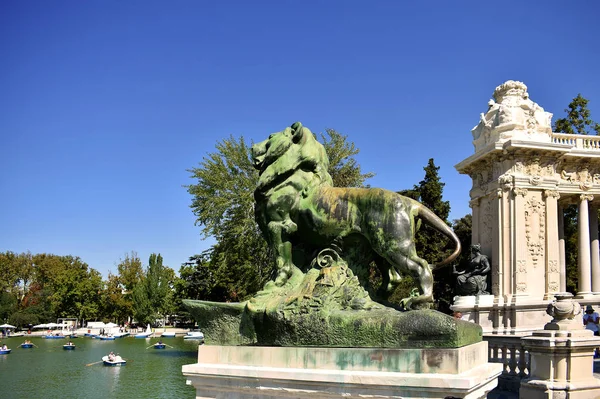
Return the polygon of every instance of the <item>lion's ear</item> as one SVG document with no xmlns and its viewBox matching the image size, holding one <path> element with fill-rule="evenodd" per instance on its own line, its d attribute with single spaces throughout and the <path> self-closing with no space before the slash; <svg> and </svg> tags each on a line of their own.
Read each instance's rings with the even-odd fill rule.
<svg viewBox="0 0 600 399">
<path fill-rule="evenodd" d="M 297 143 L 302 138 L 303 132 L 303 128 L 301 123 L 300 122 L 296 122 L 291 126 L 292 132 L 292 138 L 295 143 Z"/>
</svg>

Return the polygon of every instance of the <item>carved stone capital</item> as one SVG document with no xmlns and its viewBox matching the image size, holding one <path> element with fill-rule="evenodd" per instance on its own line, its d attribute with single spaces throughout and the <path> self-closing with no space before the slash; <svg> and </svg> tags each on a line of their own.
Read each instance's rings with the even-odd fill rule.
<svg viewBox="0 0 600 399">
<path fill-rule="evenodd" d="M 479 198 L 475 198 L 477 199 L 470 200 L 469 203 L 469 207 L 474 208 L 479 206 L 480 200 Z"/>
<path fill-rule="evenodd" d="M 592 201 L 594 198 L 594 196 L 590 194 L 581 194 L 579 198 L 580 198 L 580 201 Z"/>
<path fill-rule="evenodd" d="M 518 187 L 513 189 L 513 193 L 515 196 L 519 196 L 519 195 L 524 197 L 527 196 L 528 192 L 529 191 L 525 188 L 518 188 Z"/>
<path fill-rule="evenodd" d="M 543 193 L 544 197 L 547 198 L 554 198 L 559 199 L 560 197 L 560 195 L 558 191 L 554 190 L 545 190 Z"/>
<path fill-rule="evenodd" d="M 498 187 L 496 194 L 497 194 L 497 198 L 502 198 L 503 194 L 503 189 L 499 188 Z"/>
</svg>

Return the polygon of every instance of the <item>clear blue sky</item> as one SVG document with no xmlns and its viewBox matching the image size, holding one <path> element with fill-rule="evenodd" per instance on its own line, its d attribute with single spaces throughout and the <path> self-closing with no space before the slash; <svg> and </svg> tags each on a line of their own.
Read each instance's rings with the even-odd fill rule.
<svg viewBox="0 0 600 399">
<path fill-rule="evenodd" d="M 561 1 L 270 1 L 7 1 L 0 2 L 0 250 L 43 252 L 78 256 L 106 276 L 126 253 L 135 249 L 146 265 L 150 252 L 161 252 L 167 264 L 178 271 L 181 263 L 210 246 L 210 242 L 202 241 L 184 185 L 193 183 L 186 170 L 196 166 L 218 141 L 233 134 L 256 142 L 298 120 L 317 133 L 330 126 L 347 135 L 361 149 L 358 159 L 364 170 L 377 173 L 370 185 L 395 190 L 409 188 L 422 179 L 428 159 L 434 158 L 446 187 L 443 196 L 452 203 L 451 219 L 468 214 L 469 177 L 457 174 L 453 166 L 473 153 L 470 130 L 477 122 L 496 86 L 509 79 L 525 81 L 532 99 L 561 118 L 569 101 L 579 93 L 589 99 L 593 119 L 600 120 L 600 3 L 591 0 L 572 3 Z"/>
</svg>

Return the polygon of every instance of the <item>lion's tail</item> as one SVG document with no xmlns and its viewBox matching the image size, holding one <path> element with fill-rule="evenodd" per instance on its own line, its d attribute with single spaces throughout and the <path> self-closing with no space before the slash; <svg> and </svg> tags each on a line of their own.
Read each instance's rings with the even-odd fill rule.
<svg viewBox="0 0 600 399">
<path fill-rule="evenodd" d="M 449 264 L 459 256 L 461 251 L 461 244 L 459 239 L 452 229 L 432 211 L 422 204 L 419 203 L 418 212 L 418 216 L 428 224 L 455 242 L 455 250 L 445 259 L 439 263 L 432 265 L 433 269 Z"/>
</svg>

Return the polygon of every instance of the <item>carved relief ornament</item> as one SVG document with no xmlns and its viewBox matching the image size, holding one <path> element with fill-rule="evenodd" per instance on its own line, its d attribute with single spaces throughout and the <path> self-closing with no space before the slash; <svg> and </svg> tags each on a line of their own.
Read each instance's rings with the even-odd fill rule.
<svg viewBox="0 0 600 399">
<path fill-rule="evenodd" d="M 529 191 L 525 188 L 522 188 L 518 187 L 513 189 L 513 192 L 515 196 L 519 196 L 519 195 L 524 197 L 527 196 L 528 192 Z"/>
<path fill-rule="evenodd" d="M 561 172 L 561 179 L 565 180 L 572 184 L 578 184 L 580 189 L 586 191 L 592 188 L 596 181 L 596 174 L 592 174 L 587 167 L 583 167 L 578 170 L 573 172 L 567 172 L 564 168 Z"/>
<path fill-rule="evenodd" d="M 533 197 L 527 201 L 525 213 L 525 228 L 526 244 L 534 267 L 537 266 L 539 259 L 544 256 L 545 240 L 545 208 L 543 203 Z"/>
<path fill-rule="evenodd" d="M 593 200 L 594 198 L 594 196 L 590 194 L 583 194 L 579 196 L 580 200 L 581 201 L 585 201 L 587 200 L 588 202 Z"/>
<path fill-rule="evenodd" d="M 558 199 L 560 198 L 560 194 L 558 191 L 554 190 L 545 190 L 543 193 L 544 197 L 547 198 L 554 198 Z"/>
<path fill-rule="evenodd" d="M 509 174 L 504 174 L 498 177 L 498 183 L 502 186 L 504 190 L 508 190 L 512 188 L 513 176 Z"/>
</svg>

